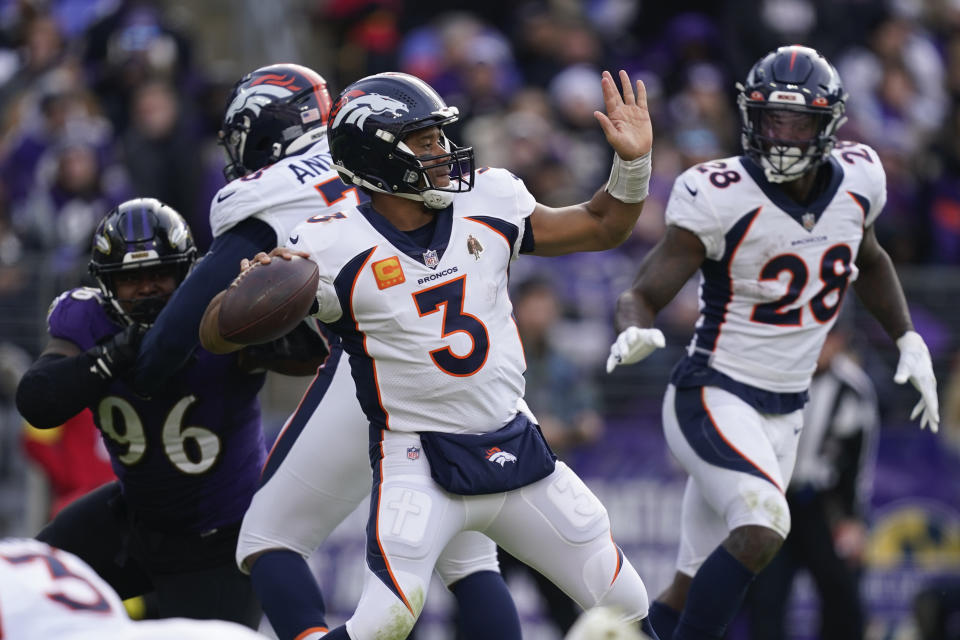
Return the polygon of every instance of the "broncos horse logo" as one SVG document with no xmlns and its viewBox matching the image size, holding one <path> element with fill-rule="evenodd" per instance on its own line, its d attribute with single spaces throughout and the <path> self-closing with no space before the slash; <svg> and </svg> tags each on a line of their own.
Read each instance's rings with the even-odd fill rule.
<svg viewBox="0 0 960 640">
<path fill-rule="evenodd" d="M 490 462 L 499 464 L 503 468 L 507 462 L 517 462 L 517 457 L 511 453 L 503 450 L 498 447 L 493 447 L 486 451 L 486 457 Z"/>
<path fill-rule="evenodd" d="M 398 117 L 409 111 L 408 105 L 392 97 L 371 93 L 362 93 L 356 96 L 348 95 L 346 100 L 337 107 L 332 127 L 336 128 L 343 122 L 353 124 L 362 129 L 367 118 L 371 115 L 378 115 L 386 113 L 394 117 Z"/>
<path fill-rule="evenodd" d="M 232 120 L 235 115 L 249 109 L 256 118 L 264 106 L 289 96 L 293 93 L 290 87 L 273 84 L 259 84 L 255 90 L 242 91 L 236 96 L 227 109 L 224 120 L 228 122 Z"/>
</svg>

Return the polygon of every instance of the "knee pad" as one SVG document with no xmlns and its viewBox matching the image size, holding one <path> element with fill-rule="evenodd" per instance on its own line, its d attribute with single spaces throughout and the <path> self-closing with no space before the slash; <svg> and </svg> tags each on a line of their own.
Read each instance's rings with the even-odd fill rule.
<svg viewBox="0 0 960 640">
<path fill-rule="evenodd" d="M 733 500 L 726 509 L 724 515 L 729 531 L 744 525 L 758 525 L 774 530 L 784 538 L 788 535 L 791 525 L 790 509 L 785 496 L 776 486 L 764 480 L 750 476 L 739 484 L 739 499 Z"/>
<path fill-rule="evenodd" d="M 408 636 L 423 609 L 428 585 L 423 583 L 416 575 L 399 570 L 393 575 L 409 604 L 410 608 L 390 589 L 378 578 L 372 575 L 368 569 L 364 590 L 354 614 L 346 623 L 346 628 L 351 639 L 356 640 L 402 639 Z"/>
<path fill-rule="evenodd" d="M 616 577 L 611 581 L 611 551 L 603 550 L 592 556 L 584 568 L 584 575 L 588 585 L 604 586 L 604 590 L 598 593 L 593 606 L 610 607 L 619 611 L 624 621 L 634 621 L 646 617 L 648 613 L 649 601 L 645 585 L 633 566 L 619 548 L 614 546 L 616 553 L 613 558 L 614 563 L 619 563 L 619 571 L 613 563 Z"/>
</svg>

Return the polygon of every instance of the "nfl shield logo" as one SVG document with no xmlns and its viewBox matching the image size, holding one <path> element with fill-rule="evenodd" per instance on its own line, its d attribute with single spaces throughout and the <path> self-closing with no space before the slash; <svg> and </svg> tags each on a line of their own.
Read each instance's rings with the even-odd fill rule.
<svg viewBox="0 0 960 640">
<path fill-rule="evenodd" d="M 438 256 L 437 251 L 432 249 L 426 251 L 422 254 L 423 256 L 424 262 L 427 267 L 434 268 L 439 264 L 439 260 Z"/>
<path fill-rule="evenodd" d="M 407 458 L 410 460 L 418 460 L 420 453 L 420 448 L 412 446 L 407 448 Z"/>
<path fill-rule="evenodd" d="M 816 223 L 816 216 L 812 213 L 805 213 L 802 217 L 802 224 L 805 230 L 810 231 L 813 229 Z"/>
</svg>

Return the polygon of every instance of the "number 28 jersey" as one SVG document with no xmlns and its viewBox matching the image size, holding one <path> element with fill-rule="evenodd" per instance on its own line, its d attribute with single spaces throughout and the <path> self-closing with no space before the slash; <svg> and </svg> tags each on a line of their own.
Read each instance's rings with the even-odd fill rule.
<svg viewBox="0 0 960 640">
<path fill-rule="evenodd" d="M 701 267 L 700 314 L 687 356 L 696 364 L 708 366 L 742 383 L 775 393 L 803 393 L 809 386 L 823 342 L 835 321 L 848 286 L 857 278 L 856 258 L 865 229 L 872 225 L 886 202 L 886 178 L 876 151 L 863 144 L 840 141 L 828 161 L 831 171 L 829 183 L 816 201 L 800 206 L 764 178 L 762 169 L 745 157 L 733 157 L 693 166 L 676 179 L 666 212 L 666 223 L 694 232 L 706 248 L 706 258 Z"/>
<path fill-rule="evenodd" d="M 441 431 L 455 433 L 484 433 L 500 428 L 515 415 L 523 397 L 525 360 L 507 291 L 508 266 L 520 251 L 527 218 L 536 204 L 522 182 L 503 169 L 480 169 L 473 190 L 456 195 L 452 206 L 436 214 L 436 228 L 428 247 L 418 247 L 408 235 L 396 229 L 368 205 L 313 218 L 297 227 L 286 246 L 308 252 L 320 270 L 317 317 L 339 334 L 350 359 L 359 401 L 373 428 L 400 431 Z"/>
</svg>

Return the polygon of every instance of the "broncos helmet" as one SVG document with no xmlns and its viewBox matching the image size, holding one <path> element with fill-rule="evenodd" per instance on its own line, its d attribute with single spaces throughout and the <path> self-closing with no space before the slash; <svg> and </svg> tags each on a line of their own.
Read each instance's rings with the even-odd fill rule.
<svg viewBox="0 0 960 640">
<path fill-rule="evenodd" d="M 104 299 L 109 302 L 114 315 L 124 324 L 152 324 L 168 299 L 169 295 L 122 300 L 117 297 L 113 276 L 119 272 L 172 266 L 176 267 L 177 286 L 181 283 L 193 265 L 197 251 L 190 229 L 181 215 L 172 208 L 153 198 L 140 198 L 125 201 L 109 212 L 99 224 L 94 234 L 91 259 L 88 266 L 90 272 L 97 281 Z M 129 310 L 124 308 L 123 302 L 128 304 Z"/>
<path fill-rule="evenodd" d="M 797 45 L 780 47 L 761 58 L 751 69 L 744 83 L 738 83 L 738 104 L 742 121 L 742 144 L 746 155 L 763 168 L 768 181 L 780 183 L 795 180 L 827 160 L 836 142 L 836 131 L 846 120 L 844 113 L 847 96 L 838 73 L 829 61 L 814 49 Z M 816 135 L 805 142 L 778 139 L 764 135 L 761 125 L 763 114 L 778 110 L 810 115 L 816 118 Z"/>
<path fill-rule="evenodd" d="M 228 182 L 271 164 L 319 139 L 325 132 L 331 101 L 325 80 L 320 74 L 304 66 L 284 63 L 266 66 L 250 72 L 236 83 L 228 101 L 219 134 L 219 142 L 225 149 L 229 162 L 223 170 Z"/>
<path fill-rule="evenodd" d="M 432 87 L 417 77 L 401 73 L 390 72 L 368 76 L 348 86 L 335 101 L 328 126 L 328 138 L 334 166 L 346 183 L 359 185 L 367 189 L 423 202 L 429 209 L 444 209 L 452 203 L 454 193 L 472 190 L 474 178 L 474 155 L 472 147 L 460 148 L 442 134 L 442 126 L 458 121 L 458 108 L 448 106 Z M 445 154 L 418 157 L 403 141 L 409 134 L 433 126 L 441 127 L 441 144 L 446 150 Z M 447 186 L 434 185 L 427 173 L 428 169 L 444 163 L 449 165 L 451 181 Z"/>
</svg>

